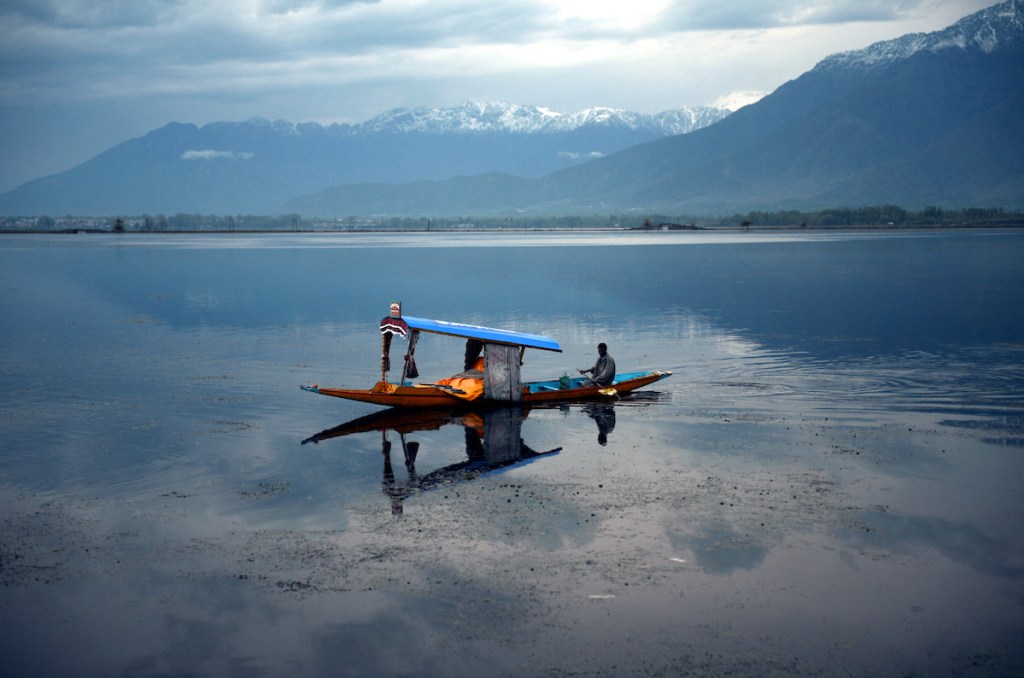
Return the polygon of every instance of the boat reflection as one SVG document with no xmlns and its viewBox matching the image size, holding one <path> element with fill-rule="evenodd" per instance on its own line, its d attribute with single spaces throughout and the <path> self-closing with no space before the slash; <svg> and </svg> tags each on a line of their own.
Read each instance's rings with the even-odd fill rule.
<svg viewBox="0 0 1024 678">
<path fill-rule="evenodd" d="M 389 497 L 393 514 L 401 515 L 406 497 L 440 486 L 473 479 L 491 473 L 522 465 L 561 452 L 561 447 L 539 452 L 526 445 L 521 436 L 522 423 L 528 415 L 529 409 L 513 408 L 497 408 L 480 411 L 420 410 L 388 410 L 355 419 L 307 438 L 301 444 L 314 443 L 349 435 L 380 431 L 383 463 L 382 490 Z M 466 460 L 420 475 L 415 464 L 420 451 L 420 442 L 409 439 L 414 433 L 438 430 L 449 425 L 463 427 Z M 397 434 L 406 472 L 404 480 L 397 478 L 392 463 L 392 441 L 388 434 Z"/>
</svg>

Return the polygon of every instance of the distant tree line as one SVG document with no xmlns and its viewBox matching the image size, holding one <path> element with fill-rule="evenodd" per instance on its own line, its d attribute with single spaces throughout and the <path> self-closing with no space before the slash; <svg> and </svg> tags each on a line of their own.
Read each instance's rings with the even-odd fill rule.
<svg viewBox="0 0 1024 678">
<path fill-rule="evenodd" d="M 0 217 L 0 229 L 8 231 L 30 231 L 53 232 L 79 231 L 125 233 L 222 232 L 344 231 L 396 230 L 407 231 L 501 229 L 532 229 L 609 228 L 626 227 L 617 217 L 593 217 L 571 216 L 543 217 L 483 217 L 465 216 L 443 217 L 369 217 L 351 216 L 340 218 L 304 218 L 296 214 L 270 216 L 260 215 L 208 215 L 180 213 L 173 215 L 150 215 L 109 217 L 69 216 L 54 218 L 48 216 L 36 217 Z"/>
<path fill-rule="evenodd" d="M 414 231 L 603 229 L 649 228 L 656 225 L 671 228 L 750 228 L 935 227 L 1024 225 L 1024 213 L 996 208 L 973 208 L 947 209 L 931 206 L 916 212 L 893 205 L 828 209 L 812 212 L 792 210 L 774 211 L 755 211 L 727 216 L 664 215 L 548 216 L 483 217 L 466 216 L 444 217 L 380 217 L 304 218 L 297 214 L 275 215 L 211 215 L 189 214 L 104 217 L 72 216 L 58 217 L 0 217 L 0 230 L 11 232 L 72 232 L 77 231 L 122 233 L 221 232 L 284 232 L 288 231 L 351 232 L 381 230 Z"/>
<path fill-rule="evenodd" d="M 812 212 L 804 212 L 792 210 L 770 212 L 758 211 L 724 217 L 704 222 L 716 226 L 737 226 L 835 227 L 854 226 L 946 226 L 988 224 L 996 225 L 1008 221 L 1020 223 L 1021 213 L 1007 213 L 1001 208 L 977 208 L 945 209 L 931 205 L 918 212 L 910 211 L 894 205 L 853 208 L 835 208 Z"/>
</svg>

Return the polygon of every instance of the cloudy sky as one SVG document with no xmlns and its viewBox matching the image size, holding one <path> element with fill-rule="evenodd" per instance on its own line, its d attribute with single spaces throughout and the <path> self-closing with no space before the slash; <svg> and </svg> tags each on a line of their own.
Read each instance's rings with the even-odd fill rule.
<svg viewBox="0 0 1024 678">
<path fill-rule="evenodd" d="M 770 91 L 805 72 L 825 56 L 909 33 L 935 31 L 995 2 L 989 0 L 487 0 L 0 0 L 0 192 L 28 180 L 67 169 L 116 144 L 174 121 L 199 123 L 260 117 L 298 122 L 360 122 L 397 106 L 445 107 L 474 99 L 546 106 L 566 112 L 603 105 L 650 114 L 683 105 L 706 105 L 736 91 Z"/>
</svg>

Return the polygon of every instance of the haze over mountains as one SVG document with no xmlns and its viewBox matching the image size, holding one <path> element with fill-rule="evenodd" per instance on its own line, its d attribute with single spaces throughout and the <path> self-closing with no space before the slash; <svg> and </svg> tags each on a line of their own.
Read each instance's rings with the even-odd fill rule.
<svg viewBox="0 0 1024 678">
<path fill-rule="evenodd" d="M 115 147 L 70 171 L 28 183 L 0 197 L 2 214 L 298 213 L 304 216 L 607 213 L 638 211 L 685 214 L 870 205 L 1024 207 L 1024 0 L 1011 0 L 966 17 L 944 31 L 910 35 L 831 57 L 763 99 L 732 114 L 716 109 L 681 109 L 649 117 L 605 108 L 564 115 L 538 107 L 472 103 L 448 110 L 398 109 L 360 125 L 298 125 L 260 120 L 196 126 L 173 124 Z"/>
<path fill-rule="evenodd" d="M 256 118 L 243 122 L 221 122 L 202 126 L 172 123 L 137 139 L 129 140 L 68 171 L 28 183 L 0 197 L 2 214 L 86 214 L 90 215 L 199 213 L 204 214 L 272 214 L 291 198 L 339 184 L 439 179 L 497 171 L 527 177 L 536 177 L 641 143 L 694 130 L 726 117 L 730 110 L 709 107 L 679 108 L 651 116 L 607 108 L 594 108 L 566 115 L 546 108 L 499 103 L 470 102 L 448 109 L 394 109 L 358 125 L 297 124 Z"/>
</svg>

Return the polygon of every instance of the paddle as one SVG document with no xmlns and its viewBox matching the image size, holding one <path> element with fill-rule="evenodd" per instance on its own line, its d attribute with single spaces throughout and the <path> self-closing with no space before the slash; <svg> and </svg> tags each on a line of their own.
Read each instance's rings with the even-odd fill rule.
<svg viewBox="0 0 1024 678">
<path fill-rule="evenodd" d="M 587 377 L 587 381 L 591 384 L 598 387 L 598 394 L 610 397 L 615 397 L 618 395 L 616 389 L 612 386 L 602 387 L 602 385 L 594 381 L 592 377 Z M 586 375 L 588 373 L 584 370 L 578 368 L 578 372 L 582 375 Z"/>
</svg>

